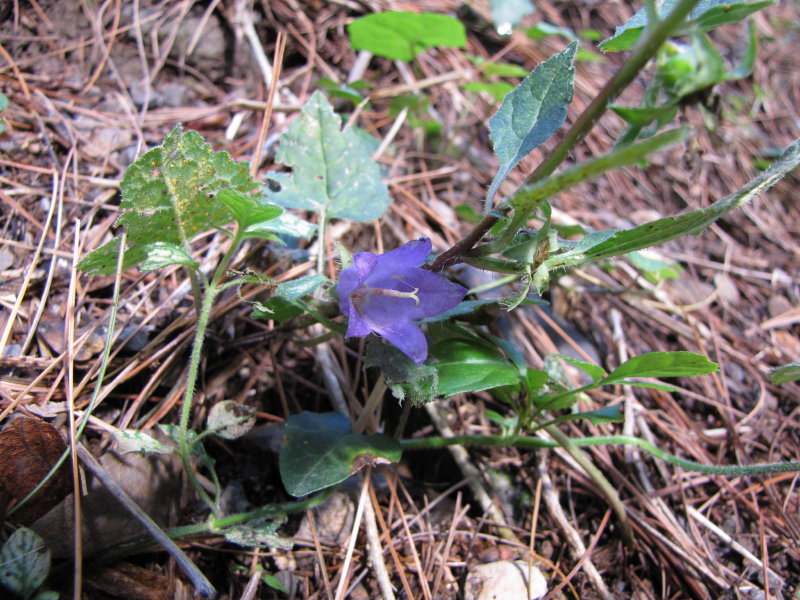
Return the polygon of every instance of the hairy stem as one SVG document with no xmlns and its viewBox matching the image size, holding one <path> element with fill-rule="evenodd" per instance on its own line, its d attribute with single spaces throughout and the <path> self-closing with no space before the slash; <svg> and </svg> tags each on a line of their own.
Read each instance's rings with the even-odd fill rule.
<svg viewBox="0 0 800 600">
<path fill-rule="evenodd" d="M 607 83 L 570 128 L 562 140 L 528 177 L 523 185 L 530 185 L 552 174 L 574 148 L 589 132 L 605 111 L 608 105 L 629 85 L 675 29 L 680 25 L 699 0 L 681 0 L 669 15 L 654 27 L 648 27 L 647 34 L 643 41 L 636 47 L 630 57 Z M 484 217 L 466 236 L 436 258 L 429 268 L 434 271 L 440 271 L 458 262 L 499 220 L 500 215 L 490 214 Z"/>
<path fill-rule="evenodd" d="M 185 471 L 192 485 L 210 508 L 217 514 L 217 502 L 210 497 L 200 484 L 193 470 L 190 459 L 192 451 L 187 439 L 193 398 L 201 360 L 204 339 L 214 301 L 220 289 L 220 283 L 235 252 L 244 238 L 238 231 L 216 270 L 207 288 L 202 302 L 193 343 L 179 427 L 179 451 Z"/>
<path fill-rule="evenodd" d="M 775 473 L 800 472 L 800 462 L 769 463 L 748 465 L 708 465 L 675 456 L 642 439 L 633 436 L 618 435 L 614 436 L 602 436 L 570 439 L 571 443 L 577 447 L 618 444 L 635 446 L 656 457 L 669 463 L 691 471 L 714 475 L 729 476 L 745 476 Z M 478 436 L 456 436 L 444 438 L 440 437 L 399 440 L 403 450 L 411 450 L 437 448 L 458 445 L 531 448 L 551 448 L 559 446 L 559 442 L 530 437 Z"/>
</svg>

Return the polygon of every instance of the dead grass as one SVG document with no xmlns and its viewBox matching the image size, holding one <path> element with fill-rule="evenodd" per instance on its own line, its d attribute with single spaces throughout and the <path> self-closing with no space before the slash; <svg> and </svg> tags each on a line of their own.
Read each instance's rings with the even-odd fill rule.
<svg viewBox="0 0 800 600">
<path fill-rule="evenodd" d="M 75 274 L 75 260 L 107 239 L 117 214 L 118 184 L 127 165 L 180 121 L 241 161 L 255 156 L 279 30 L 287 41 L 259 174 L 273 167 L 274 143 L 321 77 L 373 82 L 373 103 L 358 116 L 358 123 L 382 139 L 393 125 L 388 101 L 400 92 L 429 94 L 429 117 L 442 124 L 441 138 L 426 139 L 403 126 L 382 158 L 394 203 L 379 224 L 333 226 L 329 240 L 354 249 L 390 248 L 424 234 L 442 252 L 468 230 L 453 212 L 462 203 L 478 208 L 494 168 L 485 125 L 492 106 L 459 87 L 475 75 L 461 50 L 426 51 L 410 69 L 376 57 L 363 66 L 348 46 L 344 28 L 365 3 L 279 0 L 257 3 L 142 3 L 137 19 L 129 3 L 42 2 L 6 3 L 0 31 L 0 88 L 11 100 L 1 141 L 0 348 L 0 410 L 43 415 L 62 425 L 86 409 L 99 368 L 114 279 Z M 185 547 L 222 594 L 237 598 L 272 597 L 264 584 L 256 594 L 259 572 L 291 572 L 297 598 L 333 598 L 340 586 L 353 598 L 381 598 L 376 577 L 386 576 L 400 598 L 456 598 L 470 565 L 502 558 L 534 559 L 568 598 L 792 598 L 800 585 L 800 498 L 795 475 L 728 479 L 682 472 L 628 449 L 603 447 L 586 451 L 622 495 L 636 534 L 635 548 L 623 549 L 618 527 L 594 482 L 563 452 L 502 449 L 410 454 L 402 466 L 384 470 L 366 489 L 367 523 L 348 558 L 347 535 L 322 535 L 321 515 L 312 516 L 310 534 L 290 551 L 244 552 L 214 535 L 190 539 Z M 650 439 L 667 451 L 705 463 L 800 461 L 797 384 L 772 386 L 765 377 L 773 366 L 800 361 L 798 176 L 794 173 L 764 196 L 695 237 L 678 240 L 656 250 L 685 269 L 679 280 L 654 287 L 622 261 L 610 270 L 594 266 L 561 278 L 552 288 L 553 309 L 571 327 L 567 341 L 594 352 L 606 369 L 644 351 L 687 349 L 705 354 L 721 365 L 719 375 L 680 381 L 681 394 L 616 390 L 594 393 L 584 408 L 622 401 L 629 416 L 624 431 Z M 755 17 L 762 44 L 753 78 L 720 87 L 721 118 L 711 128 L 700 111 L 687 107 L 679 117 L 696 131 L 691 143 L 654 158 L 646 169 L 618 171 L 554 200 L 557 220 L 598 228 L 621 227 L 709 204 L 736 189 L 757 171 L 752 160 L 799 137 L 797 108 L 800 104 L 798 5 L 784 2 Z M 228 397 L 255 407 L 265 426 L 299 410 L 329 410 L 337 399 L 356 415 L 373 386 L 338 339 L 320 347 L 301 343 L 320 331 L 284 335 L 251 318 L 241 299 L 231 292 L 216 306 L 193 421 L 199 427 L 213 403 Z M 179 271 L 123 273 L 118 335 L 135 336 L 137 346 L 115 343 L 88 437 L 98 452 L 109 445 L 109 432 L 176 422 L 195 319 L 190 289 Z M 531 41 L 520 33 L 501 39 L 486 23 L 486 3 L 426 2 L 369 2 L 370 7 L 456 12 L 469 27 L 468 53 L 532 67 L 561 47 L 562 40 Z M 274 453 L 252 443 L 212 443 L 222 480 L 251 506 L 288 500 L 279 482 Z M 505 410 L 488 394 L 454 397 L 412 415 L 405 436 L 493 432 L 484 409 Z M 534 19 L 607 34 L 630 15 L 622 3 L 543 3 Z M 148 554 L 113 567 L 111 573 L 143 568 L 146 597 L 188 597 L 187 585 L 164 554 Z M 559 343 L 530 312 L 514 312 L 506 329 L 535 368 Z M 620 62 L 611 55 L 603 62 L 579 63 L 573 120 Z M 238 264 L 287 280 L 312 267 L 253 246 Z M 576 161 L 608 150 L 622 123 L 609 115 L 574 153 Z M 224 249 L 224 237 L 211 233 L 196 243 L 203 265 L 214 266 Z M 524 160 L 502 189 L 513 190 L 547 153 L 547 144 Z M 741 29 L 725 28 L 714 36 L 734 60 L 743 45 Z M 86 595 L 135 597 L 128 587 L 104 588 L 89 568 Z M 203 520 L 190 499 L 172 525 Z M 618 431 L 620 427 L 567 427 L 574 436 Z M 389 400 L 380 421 L 391 431 L 400 415 Z M 57 572 L 53 585 L 69 590 L 71 566 Z M 381 547 L 368 557 L 368 538 Z"/>
</svg>

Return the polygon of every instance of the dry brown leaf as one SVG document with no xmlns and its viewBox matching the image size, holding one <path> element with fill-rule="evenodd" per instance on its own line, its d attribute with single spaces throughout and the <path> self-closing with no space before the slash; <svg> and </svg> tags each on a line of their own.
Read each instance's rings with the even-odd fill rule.
<svg viewBox="0 0 800 600">
<path fill-rule="evenodd" d="M 17 504 L 41 482 L 66 449 L 66 445 L 57 429 L 45 421 L 28 417 L 18 416 L 8 421 L 0 433 L 0 513 Z M 33 522 L 61 501 L 71 491 L 71 481 L 69 472 L 63 464 L 45 486 L 14 514 L 14 518 L 25 525 Z"/>
</svg>

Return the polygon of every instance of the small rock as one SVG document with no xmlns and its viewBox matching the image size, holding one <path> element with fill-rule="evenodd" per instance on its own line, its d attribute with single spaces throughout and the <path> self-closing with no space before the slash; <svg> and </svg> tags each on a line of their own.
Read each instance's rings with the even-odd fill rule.
<svg viewBox="0 0 800 600">
<path fill-rule="evenodd" d="M 464 600 L 536 600 L 545 596 L 547 592 L 547 583 L 541 571 L 535 567 L 530 567 L 526 561 L 500 561 L 481 565 L 475 568 L 466 577 Z M 529 571 L 531 576 L 531 586 L 528 590 L 527 580 Z"/>
</svg>

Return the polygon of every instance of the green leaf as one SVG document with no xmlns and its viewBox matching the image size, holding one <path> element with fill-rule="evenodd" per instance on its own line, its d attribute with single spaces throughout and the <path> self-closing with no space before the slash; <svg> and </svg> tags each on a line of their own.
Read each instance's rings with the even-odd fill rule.
<svg viewBox="0 0 800 600">
<path fill-rule="evenodd" d="M 386 435 L 367 435 L 351 433 L 349 418 L 341 413 L 313 413 L 304 411 L 287 419 L 284 428 L 284 442 L 279 455 L 279 466 L 282 480 L 288 493 L 296 497 L 303 496 L 339 483 L 365 466 L 399 461 L 402 451 L 398 441 Z"/>
<path fill-rule="evenodd" d="M 603 368 L 593 363 L 586 361 L 559 354 L 551 354 L 551 356 L 561 359 L 588 374 L 594 382 L 596 382 L 604 377 L 606 373 Z"/>
<path fill-rule="evenodd" d="M 233 400 L 226 400 L 216 403 L 210 410 L 207 419 L 206 426 L 207 430 L 224 439 L 232 440 L 241 437 L 253 428 L 255 424 L 255 411 L 252 407 L 241 404 Z"/>
<path fill-rule="evenodd" d="M 503 35 L 507 35 L 511 33 L 513 27 L 519 23 L 524 16 L 535 12 L 535 7 L 530 0 L 490 0 L 490 8 L 492 20 L 495 25 L 497 32 Z"/>
<path fill-rule="evenodd" d="M 618 382 L 630 377 L 648 377 L 657 378 L 702 375 L 718 371 L 718 365 L 701 355 L 686 351 L 678 351 L 674 352 L 655 352 L 643 354 L 629 359 L 598 383 L 605 385 Z"/>
<path fill-rule="evenodd" d="M 376 55 L 396 60 L 410 61 L 420 52 L 431 47 L 450 47 L 463 48 L 466 43 L 466 33 L 463 24 L 451 17 L 437 14 L 389 11 L 368 15 L 355 20 L 348 25 L 348 33 L 352 47 L 357 50 L 367 50 Z"/>
<path fill-rule="evenodd" d="M 117 445 L 118 451 L 122 454 L 137 452 L 145 455 L 156 454 L 170 454 L 175 451 L 175 447 L 164 443 L 149 435 L 137 430 L 127 429 L 114 432 L 113 437 Z"/>
<path fill-rule="evenodd" d="M 173 265 L 182 265 L 195 270 L 198 268 L 198 263 L 182 248 L 171 243 L 165 242 L 154 242 L 145 245 L 143 248 L 144 252 L 144 259 L 140 265 L 140 269 L 145 272 Z"/>
<path fill-rule="evenodd" d="M 475 64 L 484 75 L 488 77 L 505 77 L 524 78 L 529 75 L 529 71 L 520 65 L 504 62 L 489 62 L 480 57 L 469 57 L 471 61 Z"/>
<path fill-rule="evenodd" d="M 302 219 L 289 212 L 284 212 L 278 216 L 267 221 L 250 225 L 245 231 L 249 234 L 257 235 L 265 233 L 282 235 L 295 238 L 311 238 L 316 230 L 317 226 Z"/>
<path fill-rule="evenodd" d="M 728 80 L 735 80 L 748 77 L 752 74 L 758 49 L 758 38 L 754 20 L 750 20 L 748 24 L 748 46 L 746 52 L 742 57 L 739 66 L 733 70 L 727 73 L 725 78 Z"/>
<path fill-rule="evenodd" d="M 616 422 L 620 422 L 624 421 L 624 417 L 618 405 L 608 406 L 597 410 L 574 413 L 569 416 L 575 419 L 586 418 L 594 425 Z"/>
<path fill-rule="evenodd" d="M 280 296 L 289 301 L 298 300 L 314 291 L 325 283 L 330 281 L 326 276 L 319 274 L 303 277 L 280 284 L 277 289 L 277 292 Z"/>
<path fill-rule="evenodd" d="M 726 79 L 725 67 L 721 56 L 706 35 L 696 31 L 692 36 L 690 45 L 680 44 L 670 41 L 666 42 L 659 50 L 656 62 L 657 67 L 655 77 L 662 87 L 667 97 L 673 102 L 699 91 L 710 87 Z"/>
<path fill-rule="evenodd" d="M 461 86 L 464 90 L 478 93 L 481 92 L 485 92 L 491 96 L 496 102 L 502 101 L 504 97 L 514 89 L 514 86 L 505 82 L 493 82 L 489 83 L 485 82 L 471 82 Z"/>
<path fill-rule="evenodd" d="M 9 102 L 8 98 L 4 94 L 0 92 L 0 112 L 9 106 Z M 5 123 L 4 119 L 0 118 L 0 133 L 4 132 L 6 127 L 6 123 Z"/>
<path fill-rule="evenodd" d="M 488 344 L 477 338 L 451 338 L 436 342 L 429 350 L 429 355 L 439 361 L 433 364 L 438 374 L 439 386 L 438 393 L 446 397 L 459 393 L 474 392 L 515 384 L 519 379 L 519 369 L 493 346 Z"/>
<path fill-rule="evenodd" d="M 666 105 L 654 107 L 634 107 L 632 108 L 615 105 L 608 107 L 612 110 L 628 123 L 636 127 L 641 128 L 645 127 L 655 120 L 657 120 L 660 127 L 672 120 L 677 113 L 678 109 L 678 104 L 671 103 Z"/>
<path fill-rule="evenodd" d="M 133 163 L 127 170 L 121 184 L 122 199 L 120 205 L 122 213 L 114 225 L 126 227 L 129 246 L 126 250 L 123 269 L 127 269 L 145 260 L 148 254 L 147 245 L 156 242 L 165 242 L 185 249 L 193 237 L 213 227 L 222 227 L 232 222 L 234 218 L 230 210 L 215 198 L 215 194 L 226 188 L 233 188 L 245 194 L 258 186 L 250 176 L 247 163 L 233 161 L 227 152 L 213 153 L 212 149 L 196 131 L 183 132 L 178 124 L 165 139 L 162 145 L 147 152 Z M 120 239 L 115 239 L 88 254 L 78 265 L 79 269 L 100 274 L 115 273 Z"/>
<path fill-rule="evenodd" d="M 552 254 L 544 263 L 551 269 L 566 267 L 628 253 L 665 242 L 688 233 L 698 233 L 717 219 L 750 200 L 776 183 L 800 163 L 800 140 L 796 140 L 786 149 L 780 159 L 767 170 L 761 173 L 739 190 L 708 207 L 673 217 L 666 217 L 631 229 L 618 231 L 608 230 L 591 234 L 566 251 L 560 254 Z"/>
<path fill-rule="evenodd" d="M 701 0 L 690 13 L 683 27 L 674 35 L 685 35 L 693 30 L 706 31 L 725 24 L 739 22 L 751 14 L 775 3 L 775 0 L 769 0 L 756 2 L 721 0 Z M 597 46 L 604 52 L 615 52 L 631 49 L 638 40 L 646 25 L 647 19 L 646 10 L 642 8 L 622 26 L 617 27 L 614 35 Z M 665 0 L 659 6 L 658 11 L 660 18 L 670 14 L 680 0 Z"/>
<path fill-rule="evenodd" d="M 489 120 L 490 136 L 499 160 L 499 169 L 490 186 L 485 203 L 485 213 L 491 208 L 493 199 L 500 185 L 521 159 L 546 140 L 559 128 L 565 119 L 567 106 L 572 100 L 574 76 L 574 58 L 578 42 L 572 42 L 565 50 L 537 66 L 532 73 L 525 78 L 516 89 L 508 94 L 499 109 Z"/>
<path fill-rule="evenodd" d="M 44 540 L 32 530 L 20 526 L 8 539 L 0 552 L 0 583 L 13 593 L 28 599 L 43 583 L 49 574 L 50 566 L 50 552 L 46 547 Z"/>
<path fill-rule="evenodd" d="M 270 298 L 251 313 L 254 319 L 274 320 L 277 322 L 282 322 L 299 315 L 303 314 L 304 310 L 294 302 L 285 299 L 279 296 Z"/>
<path fill-rule="evenodd" d="M 377 165 L 371 158 L 361 138 L 350 127 L 341 131 L 341 120 L 321 93 L 316 91 L 303 107 L 301 114 L 281 137 L 279 149 L 276 154 L 276 161 L 294 168 L 292 174 L 269 172 L 266 177 L 280 183 L 281 189 L 277 193 L 266 188 L 268 199 L 281 206 L 317 211 L 326 218 L 348 219 L 361 222 L 377 219 L 381 216 L 391 201 Z"/>
<path fill-rule="evenodd" d="M 217 193 L 217 199 L 230 209 L 236 221 L 241 229 L 248 229 L 250 226 L 274 219 L 283 213 L 282 209 L 276 206 L 268 205 L 260 203 L 254 197 L 233 188 L 226 188 Z"/>
<path fill-rule="evenodd" d="M 276 577 L 270 573 L 262 572 L 261 577 L 262 582 L 269 587 L 289 596 L 289 592 L 280 580 Z"/>
<path fill-rule="evenodd" d="M 789 364 L 778 367 L 772 370 L 769 374 L 769 380 L 774 385 L 781 385 L 781 384 L 800 379 L 800 363 L 789 363 Z"/>
<path fill-rule="evenodd" d="M 543 21 L 528 29 L 526 33 L 529 38 L 534 39 L 540 39 L 551 36 L 561 36 L 571 41 L 577 39 L 577 37 L 571 29 L 563 27 L 556 26 L 550 23 Z"/>
</svg>

